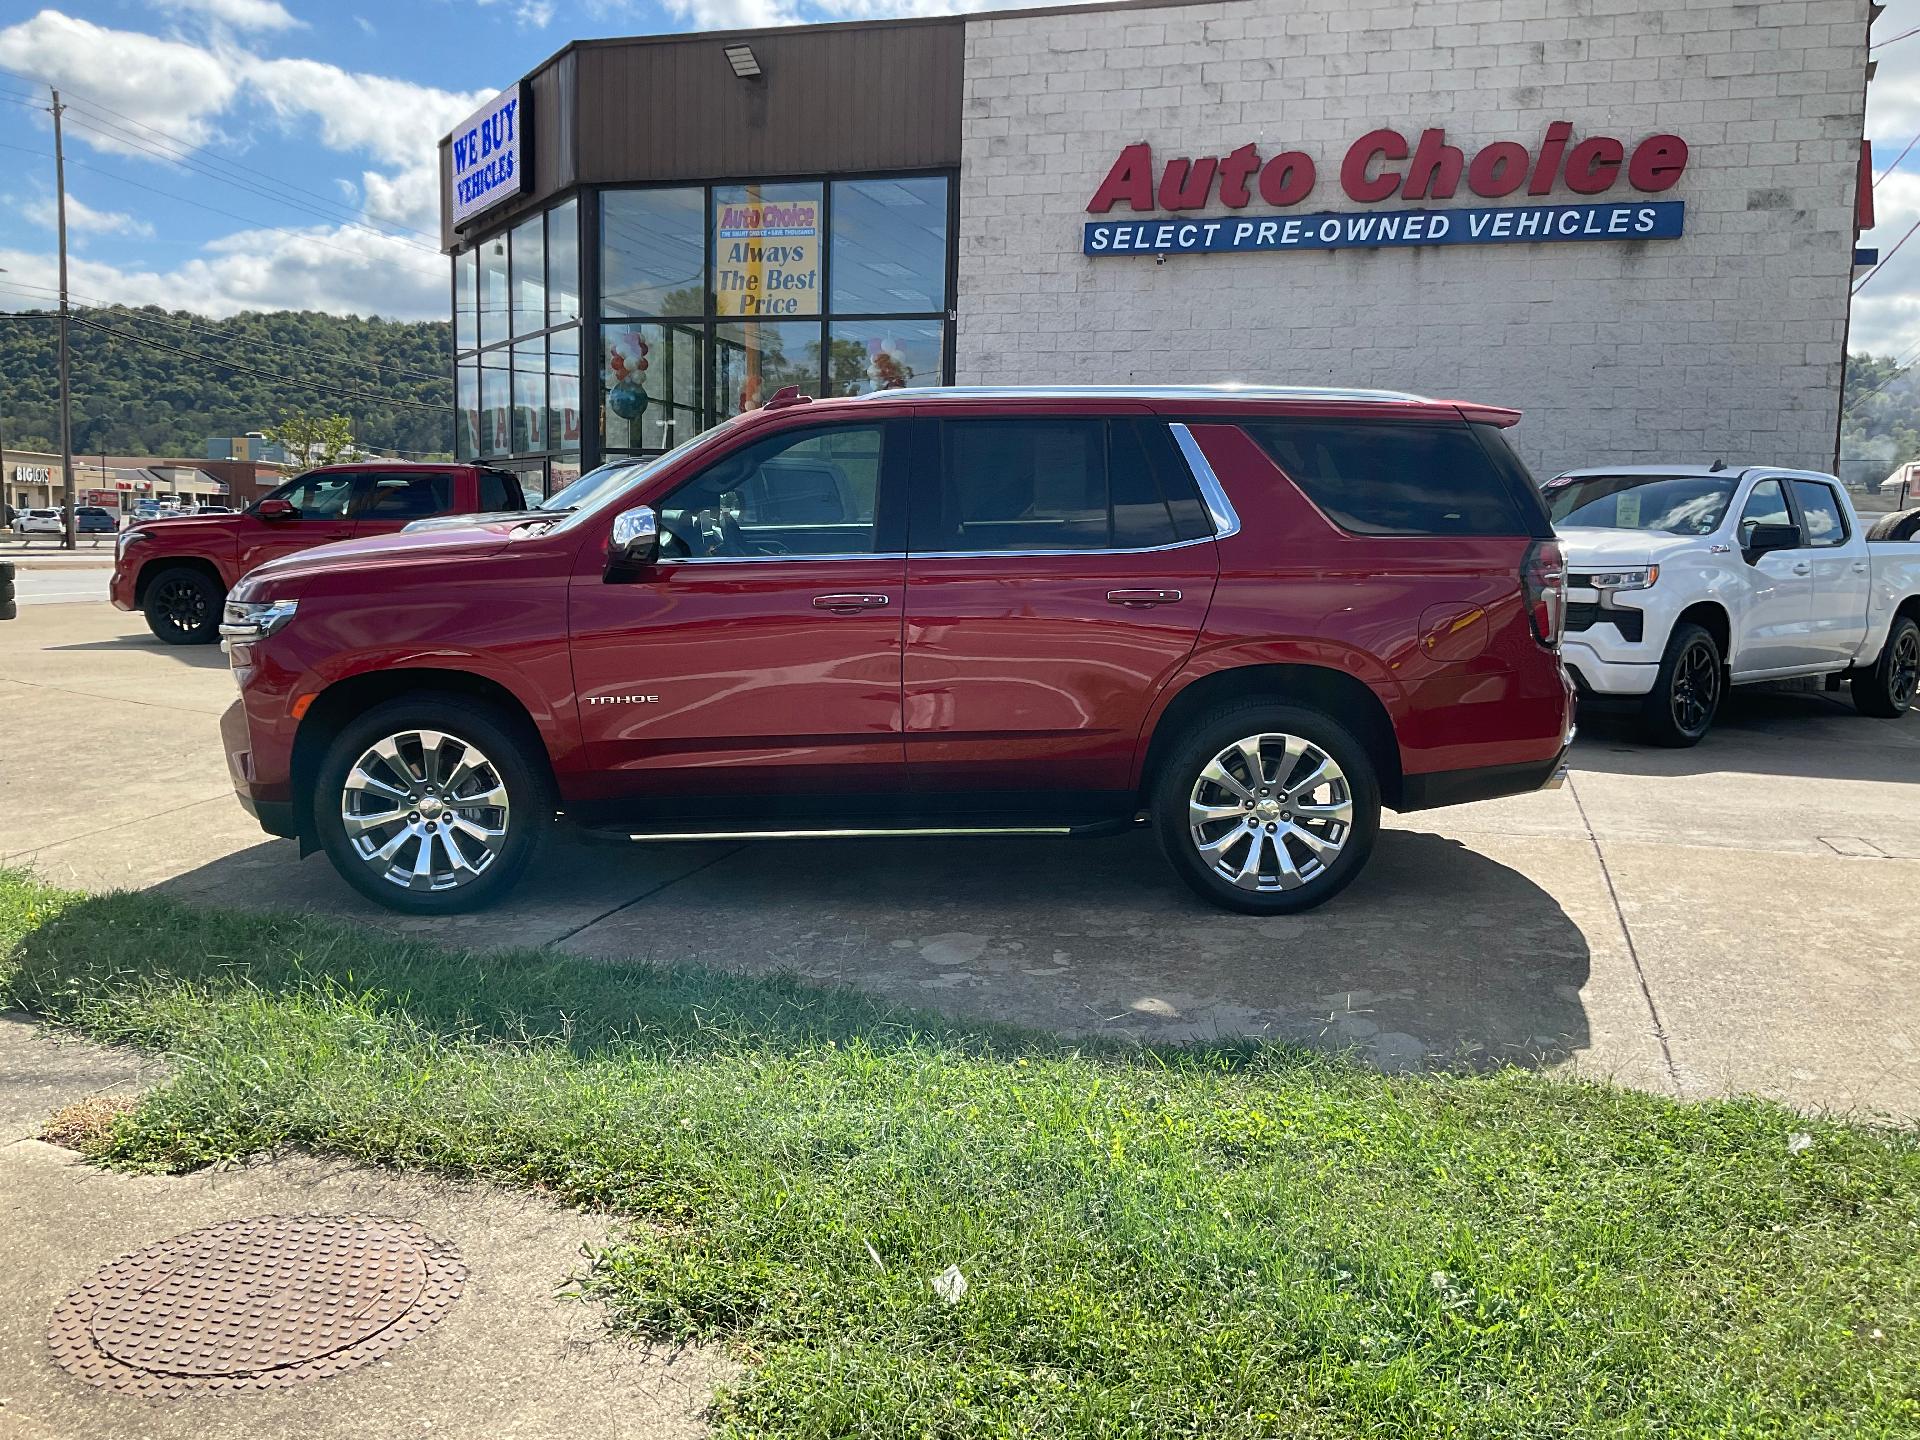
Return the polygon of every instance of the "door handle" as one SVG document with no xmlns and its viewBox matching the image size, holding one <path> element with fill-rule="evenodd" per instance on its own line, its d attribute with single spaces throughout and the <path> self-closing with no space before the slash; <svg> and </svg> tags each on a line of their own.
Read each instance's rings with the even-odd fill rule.
<svg viewBox="0 0 1920 1440">
<path fill-rule="evenodd" d="M 1869 573 L 1869 566 L 1867 562 L 1861 561 L 1854 561 L 1852 567 L 1855 574 L 1865 574 Z"/>
<path fill-rule="evenodd" d="M 862 610 L 884 607 L 890 603 L 887 594 L 828 594 L 814 597 L 812 601 L 813 608 L 840 613 L 855 613 Z"/>
<path fill-rule="evenodd" d="M 1119 589 L 1107 592 L 1106 598 L 1108 603 L 1133 608 L 1149 608 L 1160 605 L 1175 603 L 1183 598 L 1180 590 Z"/>
<path fill-rule="evenodd" d="M 1792 568 L 1795 575 L 1805 576 L 1811 573 L 1812 568 L 1810 562 L 1798 562 Z"/>
</svg>

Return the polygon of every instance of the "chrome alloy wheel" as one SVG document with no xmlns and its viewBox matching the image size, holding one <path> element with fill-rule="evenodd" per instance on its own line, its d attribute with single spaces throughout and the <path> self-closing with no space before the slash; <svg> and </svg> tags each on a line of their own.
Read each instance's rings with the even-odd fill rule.
<svg viewBox="0 0 1920 1440">
<path fill-rule="evenodd" d="M 368 748 L 349 769 L 341 794 L 341 821 L 353 852 L 381 879 L 404 890 L 438 892 L 456 889 L 477 879 L 498 859 L 508 837 L 510 800 L 501 773 L 479 748 L 453 735 L 431 730 L 408 730 L 386 737 Z"/>
<path fill-rule="evenodd" d="M 1337 860 L 1353 831 L 1353 794 L 1345 773 L 1327 752 L 1297 735 L 1270 733 L 1246 737 L 1223 749 L 1202 769 L 1189 797 L 1189 834 L 1206 867 L 1239 888 L 1254 891 L 1292 891 L 1322 876 Z"/>
</svg>

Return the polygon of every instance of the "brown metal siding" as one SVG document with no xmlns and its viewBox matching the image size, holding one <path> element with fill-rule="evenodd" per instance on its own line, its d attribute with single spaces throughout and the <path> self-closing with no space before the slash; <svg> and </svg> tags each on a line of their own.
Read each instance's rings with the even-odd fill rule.
<svg viewBox="0 0 1920 1440">
<path fill-rule="evenodd" d="M 964 21 L 951 22 L 840 27 L 755 34 L 747 38 L 765 73 L 756 82 L 734 78 L 718 38 L 601 42 L 573 49 L 578 65 L 578 179 L 599 184 L 954 167 L 960 158 Z"/>
</svg>

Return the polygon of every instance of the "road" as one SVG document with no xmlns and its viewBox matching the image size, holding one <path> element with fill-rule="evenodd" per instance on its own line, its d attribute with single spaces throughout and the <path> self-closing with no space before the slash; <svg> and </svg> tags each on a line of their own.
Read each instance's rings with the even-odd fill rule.
<svg viewBox="0 0 1920 1440">
<path fill-rule="evenodd" d="M 475 916 L 410 921 L 367 907 L 320 858 L 261 834 L 233 801 L 214 721 L 235 693 L 217 648 L 166 648 L 134 617 L 97 603 L 32 606 L 0 631 L 0 714 L 11 743 L 0 857 L 65 885 L 151 888 L 201 904 L 303 907 L 446 943 L 541 946 L 595 960 L 696 961 L 748 971 L 782 970 L 962 1016 L 1169 1042 L 1248 1034 L 1345 1049 L 1387 1069 L 1508 1061 L 1695 1097 L 1752 1091 L 1814 1107 L 1920 1116 L 1920 948 L 1913 901 L 1920 888 L 1920 719 L 1867 721 L 1841 698 L 1817 693 L 1740 693 L 1703 746 L 1656 752 L 1595 724 L 1578 741 L 1566 790 L 1388 819 L 1370 869 L 1336 902 L 1305 916 L 1254 920 L 1211 910 L 1184 891 L 1143 833 L 1096 841 L 831 842 L 621 846 L 556 843 L 510 903 Z"/>
<path fill-rule="evenodd" d="M 15 578 L 16 601 L 23 606 L 103 601 L 107 589 L 110 566 L 102 564 L 83 565 L 69 562 L 57 566 L 41 564 L 17 568 Z"/>
</svg>

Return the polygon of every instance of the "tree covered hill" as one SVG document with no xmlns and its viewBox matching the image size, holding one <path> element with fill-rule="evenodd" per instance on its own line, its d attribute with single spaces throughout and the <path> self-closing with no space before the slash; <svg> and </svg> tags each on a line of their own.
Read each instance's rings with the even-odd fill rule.
<svg viewBox="0 0 1920 1440">
<path fill-rule="evenodd" d="M 1847 484 L 1871 491 L 1897 467 L 1920 456 L 1920 367 L 1908 362 L 1904 367 L 1897 358 L 1854 353 L 1848 357 L 1841 423 L 1841 474 Z"/>
<path fill-rule="evenodd" d="M 447 452 L 452 443 L 451 335 L 446 322 L 403 322 L 305 312 L 246 312 L 221 321 L 155 307 L 76 308 L 72 328 L 74 450 L 80 454 L 200 456 L 208 436 L 233 436 L 265 428 L 292 411 L 339 412 L 352 418 L 356 441 L 372 448 L 424 453 Z M 0 443 L 11 449 L 54 450 L 58 441 L 57 324 L 50 314 L 0 318 Z"/>
</svg>

